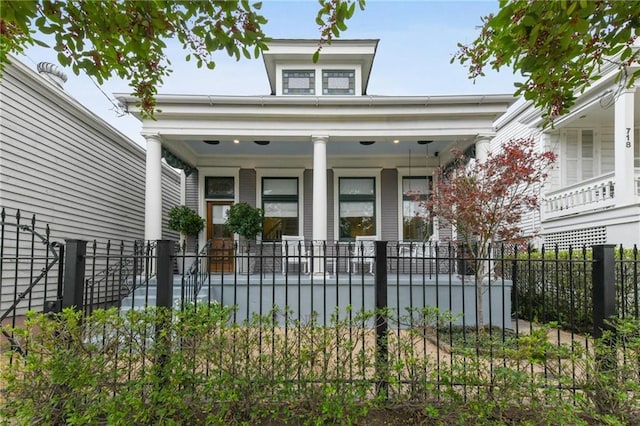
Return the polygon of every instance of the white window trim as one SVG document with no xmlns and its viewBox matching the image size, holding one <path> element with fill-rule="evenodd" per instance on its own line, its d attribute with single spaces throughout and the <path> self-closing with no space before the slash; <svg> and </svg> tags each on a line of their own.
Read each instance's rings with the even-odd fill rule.
<svg viewBox="0 0 640 426">
<path fill-rule="evenodd" d="M 376 200 L 375 204 L 376 218 L 376 238 L 381 239 L 382 224 L 381 217 L 381 168 L 333 168 L 333 184 L 334 210 L 333 214 L 334 220 L 334 241 L 339 241 L 339 179 L 345 177 L 350 177 L 375 178 L 375 196 Z"/>
<path fill-rule="evenodd" d="M 349 96 L 349 97 L 358 96 L 362 93 L 362 66 L 358 64 L 333 63 L 329 64 L 314 64 L 310 65 L 307 63 L 289 63 L 285 64 L 276 64 L 276 92 L 278 96 L 285 96 L 289 97 L 294 96 L 324 96 L 328 97 Z M 353 70 L 355 73 L 355 91 L 354 95 L 323 95 L 322 88 L 322 69 L 330 70 Z M 292 95 L 283 93 L 283 80 L 282 75 L 284 70 L 299 71 L 315 71 L 315 95 Z"/>
<path fill-rule="evenodd" d="M 256 206 L 262 206 L 262 177 L 298 178 L 298 212 L 299 224 L 298 235 L 303 236 L 304 224 L 304 168 L 256 168 Z"/>
</svg>

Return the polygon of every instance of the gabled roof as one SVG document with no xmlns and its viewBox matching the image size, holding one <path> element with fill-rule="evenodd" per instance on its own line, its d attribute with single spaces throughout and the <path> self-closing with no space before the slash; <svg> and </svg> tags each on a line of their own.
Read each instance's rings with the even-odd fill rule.
<svg viewBox="0 0 640 426">
<path fill-rule="evenodd" d="M 359 40 L 334 40 L 329 44 L 322 45 L 318 64 L 329 64 L 333 63 L 348 64 L 360 64 L 362 68 L 362 90 L 361 95 L 366 95 L 366 92 L 374 58 L 379 40 L 375 39 L 361 39 Z M 314 65 L 312 59 L 319 46 L 319 41 L 315 39 L 274 39 L 268 45 L 269 49 L 263 52 L 263 58 L 269 81 L 272 95 L 276 94 L 276 65 L 281 63 Z"/>
</svg>

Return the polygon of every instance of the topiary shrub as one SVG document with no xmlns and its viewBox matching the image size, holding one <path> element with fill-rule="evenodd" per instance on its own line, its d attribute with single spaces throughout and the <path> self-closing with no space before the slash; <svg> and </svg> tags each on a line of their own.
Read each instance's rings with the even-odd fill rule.
<svg viewBox="0 0 640 426">
<path fill-rule="evenodd" d="M 245 251 L 247 251 L 248 245 L 248 241 L 255 239 L 256 235 L 262 231 L 264 215 L 263 214 L 263 210 L 260 208 L 253 207 L 247 203 L 242 202 L 232 205 L 228 210 L 225 224 L 230 231 L 244 237 L 245 241 Z"/>
<path fill-rule="evenodd" d="M 184 205 L 172 207 L 168 215 L 168 225 L 169 229 L 176 231 L 182 234 L 183 236 L 196 235 L 205 227 L 205 220 L 201 217 L 192 209 Z"/>
</svg>

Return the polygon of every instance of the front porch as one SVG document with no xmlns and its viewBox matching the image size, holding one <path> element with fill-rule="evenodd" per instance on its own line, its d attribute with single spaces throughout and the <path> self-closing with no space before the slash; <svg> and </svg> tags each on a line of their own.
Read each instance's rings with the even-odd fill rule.
<svg viewBox="0 0 640 426">
<path fill-rule="evenodd" d="M 543 220 L 548 220 L 570 215 L 580 214 L 593 211 L 609 209 L 620 205 L 620 201 L 616 199 L 615 173 L 611 172 L 594 178 L 582 181 L 576 184 L 552 191 L 546 194 L 544 202 L 544 213 Z M 633 182 L 633 193 L 636 199 L 636 203 L 640 201 L 640 168 L 635 168 Z"/>
</svg>

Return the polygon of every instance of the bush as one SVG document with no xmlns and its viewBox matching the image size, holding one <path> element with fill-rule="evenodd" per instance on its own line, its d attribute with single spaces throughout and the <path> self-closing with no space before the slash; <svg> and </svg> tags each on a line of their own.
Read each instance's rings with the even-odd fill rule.
<svg viewBox="0 0 640 426">
<path fill-rule="evenodd" d="M 511 265 L 505 260 L 507 278 L 515 273 L 513 285 L 514 297 L 514 310 L 519 318 L 544 323 L 553 321 L 559 323 L 563 328 L 582 333 L 591 333 L 593 329 L 593 312 L 592 251 L 585 249 L 570 251 L 554 251 L 523 253 L 518 255 Z M 616 272 L 615 281 L 617 297 L 616 308 L 621 316 L 633 315 L 638 316 L 636 307 L 640 301 L 640 295 L 632 285 L 640 279 L 637 249 L 615 250 Z"/>
<path fill-rule="evenodd" d="M 185 205 L 175 206 L 171 208 L 168 214 L 168 228 L 184 235 L 196 235 L 205 227 L 205 220 L 201 217 L 193 210 Z"/>
<path fill-rule="evenodd" d="M 413 311 L 399 320 L 412 328 L 391 331 L 380 341 L 388 352 L 385 359 L 375 350 L 376 334 L 372 326 L 375 319 L 395 317 L 393 311 L 334 313 L 329 324 L 321 324 L 315 314 L 304 321 L 290 319 L 295 315 L 279 308 L 241 324 L 233 324 L 234 309 L 215 303 L 184 306 L 171 312 L 165 309 L 132 310 L 123 315 L 114 310 L 96 311 L 87 317 L 70 309 L 53 316 L 29 313 L 25 327 L 12 330 L 27 354 L 23 359 L 14 358 L 0 373 L 0 423 L 13 425 L 50 424 L 226 424 L 367 424 L 373 415 L 377 424 L 388 424 L 389 418 L 400 424 L 635 424 L 640 420 L 640 320 L 618 320 L 612 324 L 619 332 L 594 342 L 595 352 L 549 341 L 550 325 L 520 336 L 466 331 L 466 340 L 447 339 L 448 351 L 431 355 L 424 346 L 452 317 L 431 307 Z M 380 387 L 388 392 L 376 393 Z"/>
</svg>

